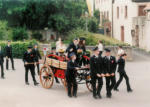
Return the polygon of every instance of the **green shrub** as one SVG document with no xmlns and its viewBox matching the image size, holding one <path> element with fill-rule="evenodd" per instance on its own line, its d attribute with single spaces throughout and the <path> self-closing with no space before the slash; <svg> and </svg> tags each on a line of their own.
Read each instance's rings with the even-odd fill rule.
<svg viewBox="0 0 150 107">
<path fill-rule="evenodd" d="M 36 32 L 32 34 L 31 37 L 35 39 L 40 41 L 42 38 L 42 34 L 40 32 Z"/>
<path fill-rule="evenodd" d="M 7 21 L 0 21 L 0 40 L 4 40 L 11 39 L 11 35 L 12 35 L 11 32 L 12 34 L 12 30 L 8 27 Z"/>
<path fill-rule="evenodd" d="M 26 51 L 28 46 L 31 45 L 32 46 L 36 43 L 37 43 L 34 39 L 33 41 L 29 41 L 23 42 L 22 41 L 12 42 L 12 45 L 11 43 L 12 47 L 13 57 L 16 58 L 22 58 L 23 57 L 23 53 Z M 0 41 L 0 45 L 2 48 L 3 53 L 4 51 L 4 56 L 5 54 L 5 48 L 7 44 L 7 41 Z"/>
<path fill-rule="evenodd" d="M 93 17 L 89 19 L 88 22 L 88 28 L 89 32 L 91 32 L 96 33 L 98 30 L 98 26 L 99 28 L 98 24 L 98 20 L 94 17 Z"/>
<path fill-rule="evenodd" d="M 93 46 L 97 45 L 99 40 L 100 40 L 104 43 L 102 44 L 109 46 L 107 45 L 117 46 L 122 45 L 122 46 L 126 45 L 124 46 L 130 45 L 122 42 L 121 42 L 118 40 L 108 37 L 104 35 L 93 33 L 87 32 L 81 29 L 74 29 L 76 30 L 72 30 L 72 31 L 68 33 L 68 37 L 66 41 L 64 42 L 66 43 L 68 43 L 73 42 L 71 41 L 75 38 L 84 37 L 86 38 L 86 45 L 90 45 Z"/>
<path fill-rule="evenodd" d="M 25 28 L 16 28 L 14 29 L 13 30 L 12 35 L 12 39 L 15 41 L 24 40 L 28 39 L 28 34 Z"/>
</svg>

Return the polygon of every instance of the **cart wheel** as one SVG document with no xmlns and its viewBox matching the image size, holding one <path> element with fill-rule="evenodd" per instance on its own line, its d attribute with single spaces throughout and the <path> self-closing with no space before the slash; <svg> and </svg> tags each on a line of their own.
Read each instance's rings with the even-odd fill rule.
<svg viewBox="0 0 150 107">
<path fill-rule="evenodd" d="M 67 84 L 66 79 L 61 79 L 62 84 L 63 84 L 66 91 L 67 91 Z"/>
<path fill-rule="evenodd" d="M 87 87 L 90 92 L 93 92 L 92 84 L 90 76 L 88 78 L 87 76 L 86 85 Z"/>
<path fill-rule="evenodd" d="M 41 68 L 40 73 L 40 82 L 43 88 L 44 88 L 48 89 L 52 87 L 54 79 L 54 75 L 51 68 L 47 65 L 45 65 Z"/>
</svg>

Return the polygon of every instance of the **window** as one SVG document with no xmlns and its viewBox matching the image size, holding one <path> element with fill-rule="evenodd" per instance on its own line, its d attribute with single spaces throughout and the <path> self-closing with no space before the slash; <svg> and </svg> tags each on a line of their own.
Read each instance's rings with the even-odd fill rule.
<svg viewBox="0 0 150 107">
<path fill-rule="evenodd" d="M 125 18 L 129 17 L 128 16 L 128 8 L 129 7 L 125 6 Z"/>
<path fill-rule="evenodd" d="M 117 17 L 119 20 L 119 7 L 117 7 Z"/>
<path fill-rule="evenodd" d="M 145 16 L 146 15 L 146 11 L 145 13 L 144 9 L 146 6 L 145 5 L 141 5 L 140 7 L 139 5 L 139 11 L 138 15 L 141 16 Z"/>
</svg>

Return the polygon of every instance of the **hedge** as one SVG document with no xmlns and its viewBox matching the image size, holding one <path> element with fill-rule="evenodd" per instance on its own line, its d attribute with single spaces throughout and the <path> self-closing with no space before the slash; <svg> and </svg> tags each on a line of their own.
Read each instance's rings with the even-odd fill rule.
<svg viewBox="0 0 150 107">
<path fill-rule="evenodd" d="M 23 53 L 26 51 L 28 46 L 31 45 L 32 46 L 36 43 L 38 43 L 34 40 L 30 41 L 21 42 L 23 41 L 12 42 L 11 44 L 12 46 L 13 57 L 16 58 L 22 58 L 23 57 Z M 5 56 L 5 48 L 7 44 L 7 41 L 0 41 L 0 45 L 2 49 L 2 51 L 4 54 Z"/>
<path fill-rule="evenodd" d="M 101 40 L 102 41 L 104 45 L 109 46 L 121 46 L 119 45 L 124 46 L 129 46 L 129 44 L 122 42 L 113 38 L 111 38 L 107 36 L 100 34 L 93 33 L 87 32 L 81 29 L 76 29 L 74 30 L 70 32 L 69 32 L 68 36 L 70 36 L 66 39 L 68 40 L 65 40 L 65 43 L 70 43 L 70 40 L 71 42 L 74 38 L 85 37 L 86 39 L 86 45 L 93 46 L 97 45 L 99 40 Z"/>
</svg>

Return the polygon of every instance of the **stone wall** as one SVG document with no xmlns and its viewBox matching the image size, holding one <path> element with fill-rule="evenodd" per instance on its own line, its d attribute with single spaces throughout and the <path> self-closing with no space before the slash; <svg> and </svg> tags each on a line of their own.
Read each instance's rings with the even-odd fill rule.
<svg viewBox="0 0 150 107">
<path fill-rule="evenodd" d="M 132 51 L 132 47 L 128 46 L 124 46 L 123 49 L 124 49 L 128 56 L 128 58 L 127 56 L 128 61 L 132 61 L 133 60 Z M 118 46 L 105 46 L 105 48 L 107 48 L 111 50 L 111 54 L 114 56 L 118 56 L 117 55 Z M 40 44 L 39 49 L 40 47 L 40 51 L 44 51 L 43 50 L 44 47 L 48 48 L 49 52 L 51 49 L 51 45 L 49 44 Z M 86 47 L 88 51 L 89 49 L 92 53 L 92 49 L 95 47 L 93 46 L 88 46 Z"/>
</svg>

